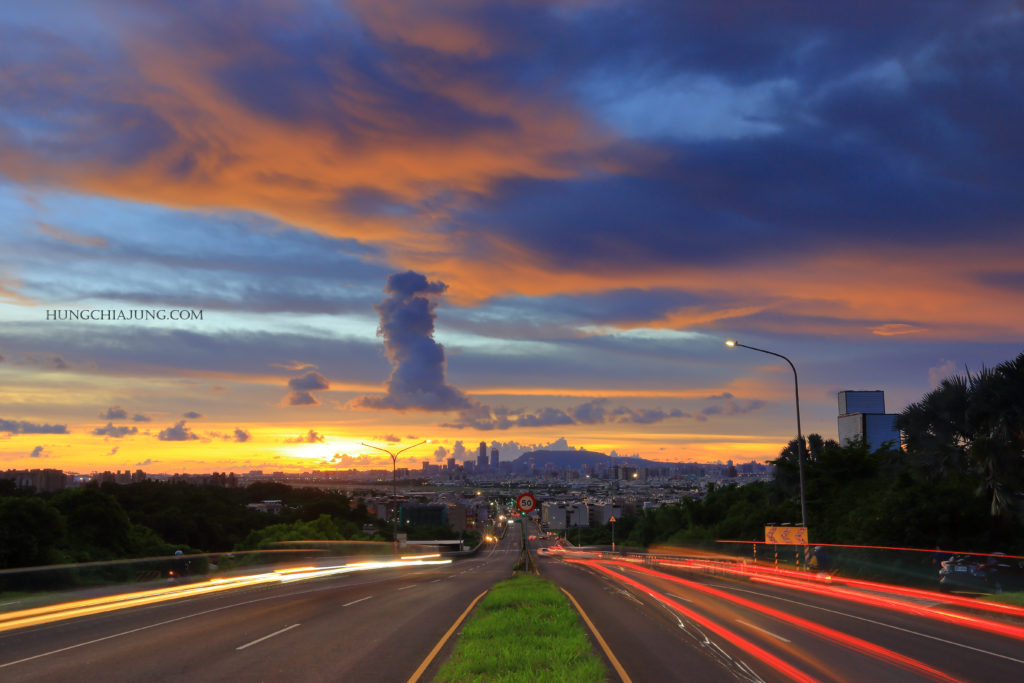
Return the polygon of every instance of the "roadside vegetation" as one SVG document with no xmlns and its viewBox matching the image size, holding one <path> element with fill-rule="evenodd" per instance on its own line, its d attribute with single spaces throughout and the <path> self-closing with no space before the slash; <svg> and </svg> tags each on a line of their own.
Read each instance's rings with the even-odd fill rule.
<svg viewBox="0 0 1024 683">
<path fill-rule="evenodd" d="M 1007 592 L 984 596 L 984 599 L 988 601 L 1002 603 L 1022 607 L 1024 607 L 1024 592 Z"/>
<path fill-rule="evenodd" d="M 813 433 L 805 438 L 805 489 L 811 542 L 989 552 L 1024 555 L 1024 359 L 1024 355 L 979 372 L 949 377 L 898 416 L 898 426 L 905 436 L 904 448 L 883 448 L 873 451 L 861 442 L 844 446 Z M 715 544 L 716 539 L 763 540 L 765 523 L 797 523 L 800 519 L 797 443 L 794 438 L 775 461 L 774 481 L 710 487 L 703 500 L 690 499 L 633 516 L 623 516 L 616 522 L 615 537 L 619 549 L 660 545 L 698 547 L 727 553 L 738 549 L 750 555 L 750 547 Z M 881 554 L 877 551 L 844 550 L 834 558 L 846 572 L 868 576 L 902 576 L 908 580 L 934 586 L 938 569 L 930 553 Z M 585 545 L 611 545 L 611 527 L 568 529 L 568 541 Z M 793 561 L 788 550 L 779 558 Z M 1024 567 L 1015 571 L 1024 578 Z"/>
<path fill-rule="evenodd" d="M 294 487 L 272 483 L 258 483 L 243 488 L 175 482 L 146 481 L 123 485 L 107 483 L 43 494 L 14 486 L 14 481 L 0 478 L 0 569 L 62 564 L 104 562 L 137 558 L 168 556 L 180 549 L 185 555 L 275 549 L 292 540 L 379 541 L 384 547 L 385 533 L 390 538 L 390 528 L 371 517 L 363 505 L 336 491 Z M 169 559 L 163 562 L 125 563 L 0 575 L 0 591 L 41 590 L 73 586 L 150 580 L 165 575 L 176 562 Z M 252 509 L 246 505 L 270 499 L 282 501 L 279 515 Z M 190 574 L 207 573 L 206 557 L 188 558 Z M 249 560 L 220 556 L 222 567 L 232 566 Z M 362 553 L 370 547 L 357 546 Z"/>
<path fill-rule="evenodd" d="M 591 651 L 590 640 L 578 615 L 566 598 L 553 583 L 532 575 L 520 575 L 495 585 L 481 601 L 465 624 L 453 653 L 434 680 L 440 683 L 474 681 L 501 682 L 563 682 L 586 683 L 607 680 L 607 672 L 601 659 Z"/>
</svg>

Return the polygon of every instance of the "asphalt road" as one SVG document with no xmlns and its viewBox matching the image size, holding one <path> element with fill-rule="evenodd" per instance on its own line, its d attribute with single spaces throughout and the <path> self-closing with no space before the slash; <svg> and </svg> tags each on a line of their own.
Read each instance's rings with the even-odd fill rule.
<svg viewBox="0 0 1024 683">
<path fill-rule="evenodd" d="M 560 584 L 576 597 L 633 681 L 694 680 L 765 680 L 872 681 L 957 680 L 961 681 L 1024 680 L 1024 640 L 874 605 L 860 604 L 831 595 L 812 593 L 793 587 L 783 587 L 662 566 L 648 568 L 669 576 L 652 575 L 644 566 L 618 562 L 574 563 L 570 554 L 540 556 L 540 573 Z M 951 614 L 971 614 L 917 598 L 911 604 L 931 606 Z M 1005 622 L 1024 627 L 1024 621 L 1009 619 Z"/>
<path fill-rule="evenodd" d="M 475 556 L 446 565 L 381 570 L 249 588 L 106 613 L 0 633 L 0 681 L 406 681 L 473 599 L 499 580 L 509 577 L 518 554 L 518 535 L 509 533 L 505 539 Z"/>
<path fill-rule="evenodd" d="M 471 558 L 444 565 L 381 570 L 254 587 L 92 615 L 0 633 L 0 681 L 407 681 L 450 627 L 479 594 L 509 575 L 518 556 L 519 528 L 514 526 L 502 541 Z M 1024 677 L 1024 640 L 1017 635 L 992 633 L 888 607 L 843 599 L 829 587 L 822 593 L 665 565 L 647 566 L 617 560 L 545 555 L 537 559 L 542 574 L 565 588 L 578 601 L 631 681 L 807 681 L 1020 680 Z M 421 679 L 430 680 L 455 643 L 452 638 Z M 938 606 L 945 614 L 968 614 L 919 598 L 915 604 Z M 1023 628 L 1024 621 L 1006 621 Z"/>
</svg>

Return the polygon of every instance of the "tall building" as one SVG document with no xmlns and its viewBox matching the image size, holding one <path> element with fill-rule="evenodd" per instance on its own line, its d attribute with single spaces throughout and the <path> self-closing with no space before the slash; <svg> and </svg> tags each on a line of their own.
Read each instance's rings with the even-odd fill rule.
<svg viewBox="0 0 1024 683">
<path fill-rule="evenodd" d="M 449 457 L 446 462 L 447 462 L 447 469 L 450 471 L 454 471 L 456 468 L 456 461 L 454 457 Z"/>
<path fill-rule="evenodd" d="M 869 391 L 841 391 L 838 395 L 839 404 L 838 429 L 839 443 L 844 446 L 857 439 L 862 439 L 873 452 L 888 442 L 898 449 L 901 444 L 901 435 L 895 424 L 897 415 L 886 413 L 884 403 L 884 392 L 879 389 Z"/>
<path fill-rule="evenodd" d="M 479 445 L 479 454 L 477 460 L 477 465 L 478 469 L 486 469 L 488 465 L 487 446 L 485 441 L 481 441 Z"/>
<path fill-rule="evenodd" d="M 499 467 L 499 451 L 496 447 L 491 449 L 490 461 L 490 465 L 492 469 L 497 470 Z"/>
<path fill-rule="evenodd" d="M 39 492 L 49 492 L 58 491 L 68 487 L 71 478 L 62 471 L 54 469 L 35 469 L 31 470 L 9 470 L 0 473 L 0 478 L 13 480 L 18 488 L 33 488 Z"/>
</svg>

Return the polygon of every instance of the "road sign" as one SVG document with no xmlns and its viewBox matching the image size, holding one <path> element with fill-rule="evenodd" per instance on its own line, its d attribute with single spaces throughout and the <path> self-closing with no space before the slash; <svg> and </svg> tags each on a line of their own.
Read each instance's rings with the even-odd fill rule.
<svg viewBox="0 0 1024 683">
<path fill-rule="evenodd" d="M 531 493 L 527 492 L 519 495 L 516 500 L 517 509 L 525 513 L 530 513 L 536 508 L 536 499 Z"/>
<path fill-rule="evenodd" d="M 800 545 L 804 545 L 808 544 L 808 529 L 805 527 L 781 526 L 765 526 L 765 542 L 775 544 Z"/>
<path fill-rule="evenodd" d="M 609 523 L 614 523 L 616 522 L 616 518 L 613 516 L 612 515 L 609 519 Z"/>
</svg>

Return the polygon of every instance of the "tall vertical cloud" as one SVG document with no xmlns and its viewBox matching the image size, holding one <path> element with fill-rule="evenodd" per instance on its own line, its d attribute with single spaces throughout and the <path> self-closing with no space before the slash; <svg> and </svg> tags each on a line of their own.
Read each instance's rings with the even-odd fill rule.
<svg viewBox="0 0 1024 683">
<path fill-rule="evenodd" d="M 377 409 L 440 411 L 466 410 L 474 404 L 463 392 L 447 383 L 445 379 L 446 361 L 443 346 L 434 340 L 435 311 L 447 286 L 441 282 L 429 282 L 424 275 L 411 271 L 389 275 L 384 290 L 390 297 L 374 307 L 381 319 L 378 334 L 383 337 L 388 359 L 392 366 L 392 372 L 387 384 L 387 393 L 382 395 L 368 395 L 357 398 L 352 404 L 358 407 Z"/>
</svg>

